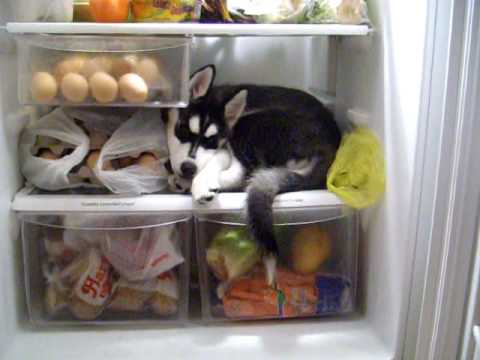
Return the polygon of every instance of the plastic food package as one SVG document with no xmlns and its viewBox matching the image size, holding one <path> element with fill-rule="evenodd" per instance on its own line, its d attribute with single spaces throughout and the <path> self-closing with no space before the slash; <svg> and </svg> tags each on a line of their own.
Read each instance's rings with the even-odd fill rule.
<svg viewBox="0 0 480 360">
<path fill-rule="evenodd" d="M 114 193 L 132 193 L 136 194 L 156 192 L 168 187 L 168 173 L 163 164 L 168 157 L 164 127 L 158 111 L 142 108 L 116 130 L 102 148 L 94 172 L 101 183 Z M 115 170 L 102 170 L 104 163 L 117 159 L 130 156 L 137 157 L 144 152 L 154 153 L 158 160 L 151 166 L 147 167 L 136 164 Z"/>
<path fill-rule="evenodd" d="M 203 2 L 202 19 L 206 21 L 234 22 L 247 23 L 336 23 L 357 25 L 358 24 L 368 24 L 367 6 L 365 0 L 227 0 L 207 0 Z"/>
<path fill-rule="evenodd" d="M 131 3 L 132 14 L 135 21 L 144 22 L 171 22 L 194 21 L 198 19 L 200 14 L 201 4 L 201 0 L 170 0 L 166 1 L 148 0 L 132 0 Z"/>
<path fill-rule="evenodd" d="M 73 18 L 73 4 L 74 0 L 37 0 L 33 1 L 29 0 L 17 0 L 15 1 L 11 1 L 15 10 L 16 21 L 25 22 L 35 22 L 39 21 L 44 22 L 71 22 Z"/>
<path fill-rule="evenodd" d="M 245 22 L 268 23 L 298 23 L 304 18 L 308 3 L 307 1 L 281 0 L 228 0 L 227 4 L 229 12 L 236 21 Z"/>
<path fill-rule="evenodd" d="M 331 191 L 339 196 L 347 205 L 358 209 L 365 208 L 374 204 L 382 197 L 385 187 L 385 167 L 382 149 L 377 137 L 368 129 L 363 127 L 359 127 L 344 136 L 333 163 L 330 168 L 327 177 L 327 188 Z"/>
<path fill-rule="evenodd" d="M 32 122 L 29 126 L 26 127 L 21 135 L 19 149 L 21 165 L 21 170 L 28 182 L 40 188 L 48 190 L 57 190 L 82 186 L 88 186 L 89 184 L 73 179 L 68 175 L 76 165 L 80 164 L 89 151 L 89 138 L 81 128 L 68 116 L 64 112 L 60 107 L 45 116 Z M 57 159 L 47 159 L 36 156 L 34 153 L 37 148 L 37 139 L 42 136 L 59 140 L 74 146 L 73 151 L 69 154 Z"/>
<path fill-rule="evenodd" d="M 232 281 L 222 300 L 225 316 L 232 318 L 245 318 L 252 317 L 256 318 L 269 317 L 293 317 L 310 316 L 341 312 L 351 308 L 350 286 L 349 282 L 338 276 L 321 274 L 303 275 L 296 274 L 289 270 L 282 268 L 277 268 L 277 288 L 267 286 L 264 270 L 259 266 L 250 274 Z"/>
<path fill-rule="evenodd" d="M 174 271 L 168 271 L 153 279 L 145 281 L 133 282 L 129 281 L 124 278 L 120 278 L 116 285 L 116 289 L 108 308 L 114 311 L 122 311 L 139 312 L 144 310 L 149 306 L 157 315 L 166 316 L 172 315 L 177 312 L 179 296 L 178 281 Z"/>
<path fill-rule="evenodd" d="M 54 315 L 68 306 L 69 309 L 76 318 L 84 320 L 93 320 L 101 313 L 107 304 L 112 292 L 113 278 L 113 269 L 107 260 L 96 249 L 89 249 L 70 263 L 70 264 L 62 269 L 55 265 L 50 272 L 47 268 L 49 263 L 44 263 L 43 273 L 47 279 L 47 286 L 45 294 L 45 304 L 46 310 L 49 315 Z"/>
<path fill-rule="evenodd" d="M 101 242 L 101 249 L 106 257 L 120 274 L 130 281 L 138 281 L 152 279 L 180 264 L 185 260 L 182 256 L 178 247 L 177 232 L 172 226 L 163 226 L 136 230 L 117 230 L 105 231 L 105 240 Z"/>
<path fill-rule="evenodd" d="M 353 25 L 364 24 L 369 24 L 367 8 L 365 0 L 311 0 L 308 6 L 305 15 L 304 23 L 336 23 Z"/>
<path fill-rule="evenodd" d="M 113 270 L 109 262 L 94 249 L 90 249 L 86 256 L 87 266 L 86 271 L 83 272 L 73 288 L 71 301 L 69 305 L 70 309 L 75 316 L 80 319 L 93 319 L 101 313 L 109 300 L 112 290 L 112 278 Z"/>
</svg>

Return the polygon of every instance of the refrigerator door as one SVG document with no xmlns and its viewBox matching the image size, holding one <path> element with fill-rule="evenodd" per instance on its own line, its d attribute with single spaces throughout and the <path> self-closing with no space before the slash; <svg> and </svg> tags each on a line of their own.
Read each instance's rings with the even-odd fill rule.
<svg viewBox="0 0 480 360">
<path fill-rule="evenodd" d="M 472 359 L 474 348 L 474 326 L 479 324 L 477 315 L 479 300 L 476 290 L 480 277 L 478 273 L 478 251 L 476 247 L 479 202 L 480 153 L 478 112 L 480 108 L 479 76 L 480 72 L 480 2 L 468 1 L 454 2 L 433 1 L 429 10 L 431 15 L 427 37 L 427 53 L 424 78 L 423 99 L 421 120 L 424 129 L 418 144 L 423 144 L 423 149 L 419 149 L 416 160 L 417 172 L 415 187 L 420 188 L 418 207 L 411 213 L 412 219 L 421 219 L 410 230 L 412 236 L 425 241 L 417 241 L 414 258 L 412 284 L 406 322 L 402 359 Z M 471 299 L 467 299 L 471 287 Z"/>
</svg>

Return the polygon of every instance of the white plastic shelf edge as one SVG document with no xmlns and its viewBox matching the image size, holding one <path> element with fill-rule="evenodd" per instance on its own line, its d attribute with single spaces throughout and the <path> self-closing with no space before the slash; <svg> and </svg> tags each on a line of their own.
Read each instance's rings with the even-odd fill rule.
<svg viewBox="0 0 480 360">
<path fill-rule="evenodd" d="M 366 35 L 370 32 L 370 28 L 366 25 L 319 24 L 216 24 L 194 23 L 121 23 L 109 24 L 87 23 L 7 23 L 7 32 L 14 33 L 68 34 L 119 34 L 142 35 L 187 35 L 210 36 L 289 36 L 316 35 L 330 35 L 339 36 Z"/>
<path fill-rule="evenodd" d="M 116 195 L 81 195 L 69 194 L 65 195 L 55 194 L 34 194 L 32 188 L 26 188 L 17 193 L 12 204 L 13 211 L 34 212 L 139 212 L 162 211 L 207 211 L 240 210 L 244 208 L 246 193 L 221 193 L 211 202 L 205 205 L 194 204 L 191 195 L 171 194 L 151 194 L 138 196 Z M 313 190 L 281 194 L 275 198 L 274 208 L 318 207 L 327 206 L 333 207 L 345 205 L 336 195 L 325 190 Z"/>
</svg>

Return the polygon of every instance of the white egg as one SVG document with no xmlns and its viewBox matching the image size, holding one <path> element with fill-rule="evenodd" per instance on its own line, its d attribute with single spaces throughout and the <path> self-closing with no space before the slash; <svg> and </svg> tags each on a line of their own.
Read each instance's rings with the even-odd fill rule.
<svg viewBox="0 0 480 360">
<path fill-rule="evenodd" d="M 120 78 L 119 83 L 120 94 L 127 102 L 138 103 L 145 102 L 148 96 L 148 87 L 145 81 L 137 74 L 130 73 L 124 75 Z"/>
<path fill-rule="evenodd" d="M 118 90 L 118 86 L 117 82 L 114 77 L 104 72 L 97 72 L 90 77 L 89 82 L 90 87 L 93 97 L 100 103 L 108 103 L 113 101 L 117 98 Z"/>
<path fill-rule="evenodd" d="M 50 73 L 46 72 L 36 72 L 32 78 L 31 87 L 31 91 L 32 97 L 36 102 L 46 103 L 50 102 L 54 99 L 57 94 L 58 90 L 58 86 L 56 81 L 54 77 Z"/>
<path fill-rule="evenodd" d="M 89 86 L 87 81 L 84 76 L 74 73 L 69 73 L 64 76 L 61 83 L 61 90 L 63 95 L 67 100 L 71 102 L 78 103 L 85 101 L 88 95 Z"/>
</svg>

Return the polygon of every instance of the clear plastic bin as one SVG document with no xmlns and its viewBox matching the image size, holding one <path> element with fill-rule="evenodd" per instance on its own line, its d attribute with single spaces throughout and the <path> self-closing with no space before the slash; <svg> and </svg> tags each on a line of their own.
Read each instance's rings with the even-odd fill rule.
<svg viewBox="0 0 480 360">
<path fill-rule="evenodd" d="M 190 242 L 192 233 L 191 215 L 184 213 L 74 213 L 20 213 L 24 253 L 25 280 L 27 304 L 31 321 L 36 325 L 114 324 L 129 323 L 181 324 L 187 320 L 188 312 Z"/>
<path fill-rule="evenodd" d="M 267 286 L 265 269 L 258 250 L 252 248 L 252 240 L 248 234 L 243 212 L 203 213 L 196 216 L 197 255 L 200 267 L 200 281 L 202 293 L 202 308 L 203 318 L 207 320 L 244 320 L 311 317 L 348 314 L 355 310 L 357 273 L 357 249 L 358 245 L 357 212 L 342 206 L 275 210 L 275 232 L 280 254 L 277 263 L 276 281 L 274 286 Z"/>
<path fill-rule="evenodd" d="M 165 38 L 142 36 L 116 36 L 20 35 L 17 39 L 19 54 L 18 80 L 19 84 L 19 99 L 22 104 L 121 106 L 169 107 L 185 107 L 189 99 L 188 85 L 190 62 L 190 39 L 182 38 Z"/>
</svg>

